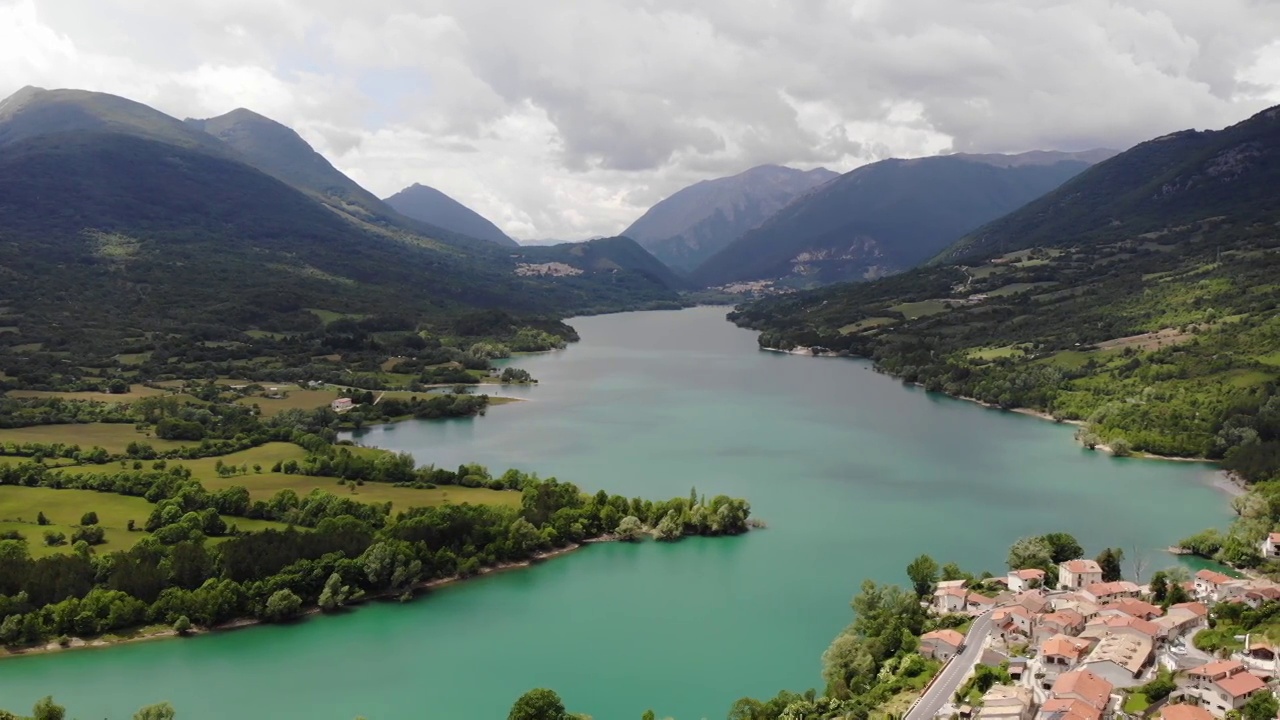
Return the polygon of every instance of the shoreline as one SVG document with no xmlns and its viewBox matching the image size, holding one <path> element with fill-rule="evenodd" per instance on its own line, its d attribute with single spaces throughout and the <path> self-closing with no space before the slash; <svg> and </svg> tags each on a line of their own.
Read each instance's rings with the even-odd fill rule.
<svg viewBox="0 0 1280 720">
<path fill-rule="evenodd" d="M 237 618 L 215 626 L 191 630 L 181 636 L 171 628 L 148 632 L 144 630 L 141 634 L 107 640 L 100 638 L 89 640 L 73 637 L 65 647 L 54 640 L 44 645 L 17 649 L 0 649 L 0 663 L 8 659 L 30 656 L 40 656 L 68 651 L 109 648 L 132 643 L 210 635 L 270 624 L 290 625 L 309 621 L 318 616 L 329 614 L 338 615 L 353 611 L 367 604 L 399 597 L 403 592 L 386 591 L 362 598 L 359 603 L 347 606 L 334 613 L 326 613 L 317 606 L 310 606 L 303 610 L 298 617 L 285 623 L 272 623 L 256 618 Z M 457 575 L 416 583 L 405 591 L 413 594 L 413 601 L 428 595 L 434 590 L 495 574 L 529 568 L 545 561 L 564 556 L 594 544 L 619 541 L 614 535 L 605 535 L 537 554 L 526 560 L 503 563 L 481 569 L 476 575 L 464 577 Z"/>
</svg>

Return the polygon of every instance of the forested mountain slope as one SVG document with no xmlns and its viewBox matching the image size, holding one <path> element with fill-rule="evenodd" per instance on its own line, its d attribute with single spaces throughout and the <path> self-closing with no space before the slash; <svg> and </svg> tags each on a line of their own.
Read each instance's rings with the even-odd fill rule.
<svg viewBox="0 0 1280 720">
<path fill-rule="evenodd" d="M 1037 246 L 1060 246 L 1086 242 L 1110 242 L 1147 233 L 1157 233 L 1216 215 L 1228 216 L 1238 222 L 1272 217 L 1280 178 L 1280 158 L 1275 134 L 1280 108 L 1272 108 L 1236 125 L 1217 131 L 1182 131 L 1156 138 L 1091 168 L 1038 200 L 969 234 L 940 256 L 941 261 L 968 259 Z"/>
<path fill-rule="evenodd" d="M 691 270 L 748 231 L 758 226 L 796 197 L 836 177 L 836 173 L 822 168 L 806 171 L 780 166 L 766 165 L 753 168 L 733 176 L 702 181 L 681 190 L 657 203 L 623 232 L 624 236 L 633 238 L 668 266 L 686 271 Z"/>
<path fill-rule="evenodd" d="M 740 324 L 761 330 L 762 347 L 814 346 L 873 359 L 879 368 L 929 388 L 1006 407 L 1028 407 L 1089 424 L 1089 432 L 1123 452 L 1130 448 L 1161 454 L 1227 458 L 1229 467 L 1246 468 L 1249 479 L 1280 477 L 1280 401 L 1274 400 L 1280 370 L 1280 198 L 1263 179 L 1274 177 L 1280 142 L 1280 113 L 1274 109 L 1221 133 L 1182 133 L 1138 146 L 1084 174 L 1043 203 L 1004 219 L 972 237 L 1043 239 L 1043 245 L 1010 253 L 980 255 L 962 265 L 935 265 L 871 283 L 841 285 L 767 299 L 738 308 L 730 317 Z M 1071 224 L 1083 229 L 1068 236 L 1061 215 L 1069 205 Z"/>
<path fill-rule="evenodd" d="M 517 247 L 518 243 L 508 236 L 489 220 L 437 189 L 417 183 L 385 199 L 386 204 L 405 216 L 440 227 L 454 232 L 508 247 Z"/>
<path fill-rule="evenodd" d="M 808 285 L 880 277 L 913 267 L 932 257 L 966 233 L 1034 199 L 1088 167 L 1089 161 L 1079 156 L 1040 153 L 1034 162 L 1019 163 L 1004 156 L 948 156 L 901 160 L 887 160 L 860 167 L 796 199 L 756 229 L 746 233 L 697 268 L 692 279 L 703 285 L 721 285 L 738 281 L 782 279 Z"/>
</svg>

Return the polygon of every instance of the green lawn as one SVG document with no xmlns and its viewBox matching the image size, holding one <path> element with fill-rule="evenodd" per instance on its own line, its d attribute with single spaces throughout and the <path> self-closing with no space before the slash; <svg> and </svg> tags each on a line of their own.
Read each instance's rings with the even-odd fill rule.
<svg viewBox="0 0 1280 720">
<path fill-rule="evenodd" d="M 1057 285 L 1055 282 L 1037 282 L 1035 283 L 1012 283 L 1001 287 L 988 293 L 989 297 L 1003 297 L 1052 286 Z"/>
<path fill-rule="evenodd" d="M 968 351 L 966 355 L 969 359 L 976 360 L 983 360 L 987 361 L 1004 358 L 1019 356 L 1023 354 L 1022 348 L 1014 345 L 994 348 L 979 348 Z"/>
<path fill-rule="evenodd" d="M 896 318 L 884 317 L 870 317 L 844 326 L 838 329 L 841 334 L 849 334 L 863 331 L 874 328 L 892 324 L 897 322 Z"/>
<path fill-rule="evenodd" d="M 909 320 L 913 320 L 922 317 L 946 312 L 950 309 L 945 303 L 939 300 L 928 300 L 923 301 L 904 303 L 890 307 L 889 310 L 901 313 Z"/>
<path fill-rule="evenodd" d="M 1151 704 L 1149 700 L 1145 694 L 1141 692 L 1132 692 L 1125 700 L 1123 708 L 1126 713 L 1135 714 L 1145 711 Z"/>
<path fill-rule="evenodd" d="M 67 400 L 75 400 L 114 403 L 129 403 L 142 398 L 166 394 L 166 390 L 137 385 L 133 385 L 128 393 L 117 394 L 96 392 L 65 392 L 22 390 L 13 390 L 8 393 L 11 397 L 22 398 L 59 398 Z"/>
<path fill-rule="evenodd" d="M 252 396 L 239 399 L 237 403 L 245 405 L 257 405 L 264 416 L 269 417 L 290 409 L 312 410 L 326 406 L 339 396 L 337 390 L 331 389 L 302 389 L 294 385 L 264 383 L 263 387 L 277 387 L 286 397 L 280 398 L 269 398 L 261 396 Z"/>
<path fill-rule="evenodd" d="M 169 450 L 183 447 L 186 443 L 161 439 L 136 431 L 133 424 L 123 423 L 87 423 L 81 424 L 47 425 L 22 428 L 0 429 L 0 443 L 63 443 L 67 445 L 79 445 L 86 450 L 98 445 L 111 453 L 123 453 L 131 441 L 146 442 L 157 450 Z"/>
<path fill-rule="evenodd" d="M 398 487 L 383 483 L 367 483 L 362 486 L 337 484 L 337 479 L 265 472 L 261 474 L 250 474 L 219 478 L 201 479 L 202 484 L 211 491 L 239 485 L 247 488 L 254 500 L 265 500 L 284 489 L 292 489 L 301 496 L 319 489 L 367 503 L 392 502 L 393 512 L 413 507 L 428 507 L 461 503 L 519 506 L 522 494 L 512 491 L 495 491 L 486 489 L 455 486 L 443 486 L 436 489 L 418 489 Z"/>
</svg>

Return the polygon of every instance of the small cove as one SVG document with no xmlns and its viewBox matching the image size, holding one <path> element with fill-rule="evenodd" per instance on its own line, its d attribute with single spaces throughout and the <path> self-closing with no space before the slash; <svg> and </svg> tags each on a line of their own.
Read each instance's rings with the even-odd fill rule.
<svg viewBox="0 0 1280 720">
<path fill-rule="evenodd" d="M 52 692 L 73 716 L 127 718 L 141 704 L 170 699 L 186 720 L 229 717 L 318 718 L 501 718 L 519 693 L 537 685 L 557 688 L 571 709 L 605 719 L 638 717 L 647 707 L 682 720 L 723 717 L 735 698 L 818 685 L 821 652 L 850 615 L 847 602 L 864 578 L 904 583 L 902 567 L 921 551 L 975 570 L 1001 570 L 1006 547 L 1020 535 L 1056 530 L 1074 532 L 1094 554 L 1106 543 L 1149 558 L 1148 571 L 1175 562 L 1161 549 L 1194 530 L 1228 521 L 1225 495 L 1210 487 L 1211 465 L 1112 458 L 1082 450 L 1071 441 L 1072 428 L 926 393 L 874 372 L 867 363 L 831 358 L 798 358 L 756 350 L 754 335 L 725 323 L 723 307 L 575 319 L 583 341 L 564 351 L 514 359 L 541 381 L 536 387 L 504 387 L 501 394 L 537 400 L 492 408 L 485 418 L 379 426 L 362 432 L 357 439 L 445 466 L 477 461 L 497 471 L 513 466 L 576 482 L 585 489 L 661 498 L 698 491 L 746 497 L 771 528 L 741 538 L 689 540 L 675 545 L 599 545 L 539 565 L 442 589 L 413 604 L 374 604 L 342 617 L 200 637 L 0 662 L 0 707 L 23 708 Z"/>
</svg>

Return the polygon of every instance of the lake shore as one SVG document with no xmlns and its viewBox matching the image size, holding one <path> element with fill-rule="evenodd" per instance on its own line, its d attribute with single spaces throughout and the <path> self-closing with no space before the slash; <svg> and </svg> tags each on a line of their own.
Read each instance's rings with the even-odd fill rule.
<svg viewBox="0 0 1280 720">
<path fill-rule="evenodd" d="M 183 635 L 170 628 L 154 629 L 158 626 L 146 626 L 136 635 L 92 639 L 70 638 L 65 646 L 55 641 L 43 645 L 17 649 L 0 649 L 0 663 L 5 659 L 78 650 L 109 648 L 127 644 L 183 637 L 188 638 L 232 631 L 267 624 L 264 620 L 253 618 L 239 618 L 208 628 L 194 628 Z M 619 541 L 614 535 L 605 535 L 538 554 L 523 561 L 503 563 L 482 569 L 476 575 L 464 577 L 457 575 L 417 583 L 409 589 L 415 600 L 433 590 L 459 583 L 509 571 L 529 568 L 544 561 L 567 555 L 592 544 Z M 359 604 L 346 608 L 343 612 L 353 610 L 366 603 L 400 597 L 404 592 L 389 591 L 362 598 Z M 317 605 L 308 608 L 289 624 L 300 623 L 325 614 Z"/>
</svg>

